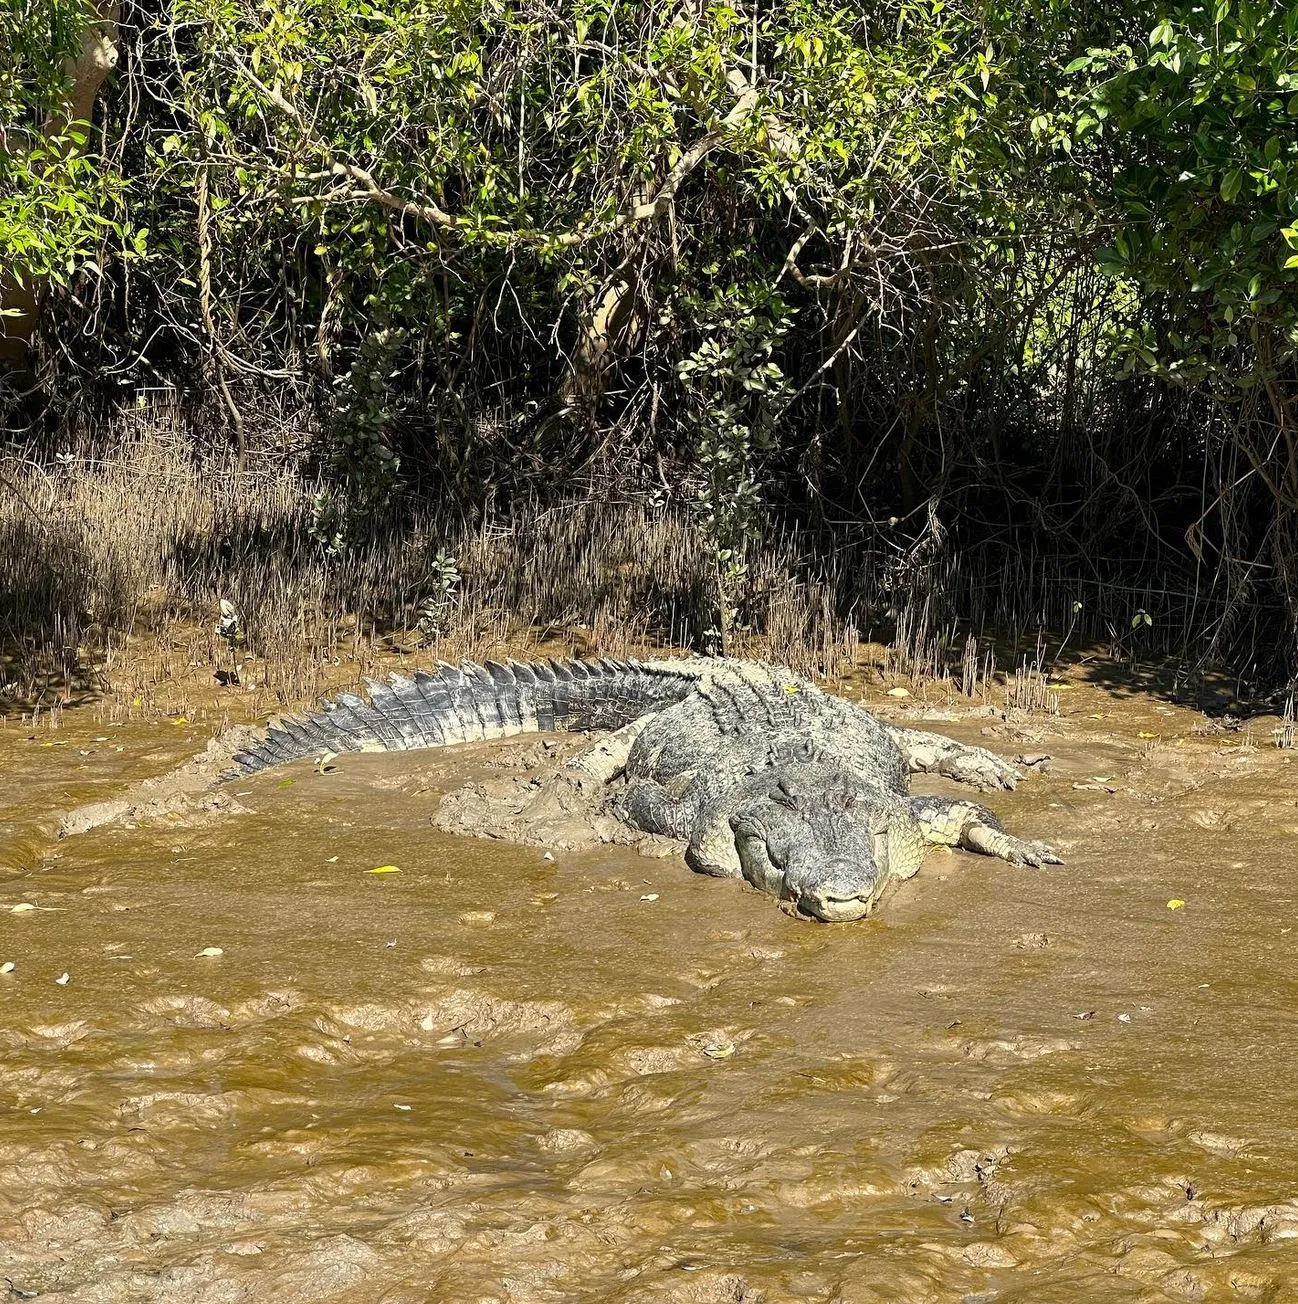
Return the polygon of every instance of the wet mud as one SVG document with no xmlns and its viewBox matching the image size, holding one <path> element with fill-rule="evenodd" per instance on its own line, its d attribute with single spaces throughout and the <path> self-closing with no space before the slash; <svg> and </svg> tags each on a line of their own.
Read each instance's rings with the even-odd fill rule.
<svg viewBox="0 0 1298 1304">
<path fill-rule="evenodd" d="M 423 1301 L 1030 1301 L 1298 1301 L 1298 760 L 1154 699 L 1077 686 L 1060 719 L 912 718 L 1008 755 L 1051 755 L 1018 790 L 989 800 L 1015 831 L 1059 846 L 1068 864 L 1039 871 L 937 851 L 863 924 L 800 923 L 745 886 L 693 876 L 676 856 L 555 835 L 553 847 L 467 839 L 433 826 L 440 793 L 543 767 L 535 739 L 430 754 L 342 757 L 328 774 L 304 763 L 236 784 L 237 810 L 161 808 L 57 840 L 60 815 L 170 769 L 204 747 L 206 731 L 167 721 L 110 728 L 68 712 L 59 731 L 0 730 L 0 966 L 0 1130 L 0 1276 L 16 1297 L 92 1302 Z"/>
</svg>

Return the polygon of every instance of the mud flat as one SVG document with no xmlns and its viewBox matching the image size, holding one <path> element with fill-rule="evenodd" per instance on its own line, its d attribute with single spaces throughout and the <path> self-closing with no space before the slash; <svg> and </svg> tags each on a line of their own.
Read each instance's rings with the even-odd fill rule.
<svg viewBox="0 0 1298 1304">
<path fill-rule="evenodd" d="M 1023 836 L 1050 838 L 1068 856 L 1065 868 L 1031 872 L 974 856 L 937 854 L 865 924 L 797 923 L 765 897 L 623 846 L 538 848 L 454 837 L 430 825 L 440 792 L 544 761 L 532 740 L 426 755 L 345 757 L 326 775 L 303 764 L 238 784 L 238 805 L 53 837 L 61 811 L 115 794 L 203 748 L 206 731 L 170 721 L 110 728 L 68 711 L 58 732 L 0 730 L 0 962 L 15 966 L 0 977 L 0 1263 L 11 1290 L 66 1304 L 370 1301 L 871 1301 L 1298 1301 L 1298 760 L 1157 699 L 1078 685 L 1059 720 L 1011 723 L 962 713 L 926 725 L 1007 753 L 1051 753 L 1048 770 L 991 802 Z"/>
</svg>

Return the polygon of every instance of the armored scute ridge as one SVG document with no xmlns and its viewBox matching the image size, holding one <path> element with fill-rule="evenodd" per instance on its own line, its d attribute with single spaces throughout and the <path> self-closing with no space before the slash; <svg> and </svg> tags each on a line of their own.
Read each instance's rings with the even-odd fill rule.
<svg viewBox="0 0 1298 1304">
<path fill-rule="evenodd" d="M 1060 863 L 1051 847 L 1011 837 L 989 809 L 969 802 L 908 795 L 906 775 L 918 771 L 936 772 L 985 788 L 1012 788 L 1019 776 L 993 753 L 934 734 L 885 724 L 861 707 L 824 692 L 787 669 L 743 660 L 699 658 L 648 663 L 612 660 L 441 666 L 436 671 L 367 684 L 369 699 L 345 693 L 304 719 L 284 719 L 236 757 L 227 779 L 324 751 L 414 750 L 546 731 L 597 731 L 606 735 L 568 766 L 604 786 L 618 816 L 637 829 L 685 839 L 687 863 L 698 872 L 741 878 L 822 920 L 850 920 L 869 914 L 888 883 L 915 874 L 927 844 L 954 845 L 1024 864 Z"/>
<path fill-rule="evenodd" d="M 626 661 L 574 661 L 441 665 L 436 672 L 418 672 L 411 678 L 394 674 L 387 684 L 365 680 L 369 699 L 345 693 L 303 719 L 286 718 L 271 726 L 262 742 L 236 755 L 229 778 L 322 752 L 414 750 L 502 738 L 525 732 L 614 730 L 648 711 L 678 702 L 696 686 L 694 677 L 675 669 Z"/>
</svg>

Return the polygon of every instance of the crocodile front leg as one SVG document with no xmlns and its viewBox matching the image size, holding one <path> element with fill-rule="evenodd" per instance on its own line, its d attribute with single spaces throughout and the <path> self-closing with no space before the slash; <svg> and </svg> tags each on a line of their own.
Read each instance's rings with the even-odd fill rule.
<svg viewBox="0 0 1298 1304">
<path fill-rule="evenodd" d="M 920 796 L 909 798 L 909 804 L 919 823 L 925 842 L 932 845 L 954 846 L 1003 859 L 1012 864 L 1036 866 L 1063 863 L 1062 858 L 1046 843 L 1019 839 L 1007 833 L 996 815 L 985 807 L 969 802 L 950 801 L 939 797 Z"/>
<path fill-rule="evenodd" d="M 910 772 L 938 773 L 982 789 L 1013 789 L 1021 776 L 1012 765 L 984 748 L 966 745 L 939 734 L 888 724 L 884 726 L 900 749 Z"/>
<path fill-rule="evenodd" d="M 618 802 L 619 814 L 632 826 L 646 832 L 684 839 L 690 837 L 697 812 L 697 805 L 684 799 L 682 793 L 675 784 L 670 788 L 652 779 L 636 778 L 629 781 Z"/>
</svg>

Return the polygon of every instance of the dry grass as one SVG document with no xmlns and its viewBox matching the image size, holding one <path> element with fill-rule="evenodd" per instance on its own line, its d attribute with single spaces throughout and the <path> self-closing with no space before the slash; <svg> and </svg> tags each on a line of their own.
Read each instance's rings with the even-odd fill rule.
<svg viewBox="0 0 1298 1304">
<path fill-rule="evenodd" d="M 468 524 L 411 501 L 371 518 L 359 540 L 335 551 L 311 534 L 312 505 L 319 486 L 290 466 L 268 466 L 238 475 L 226 465 L 196 461 L 178 425 L 150 412 L 129 423 L 111 459 L 72 455 L 49 467 L 6 461 L 0 504 L 0 713 L 96 696 L 117 698 L 116 713 L 197 710 L 215 672 L 234 677 L 253 711 L 313 700 L 323 691 L 399 665 L 528 650 L 619 656 L 698 645 L 713 616 L 707 543 L 686 513 L 610 501 L 514 512 L 503 519 Z M 853 660 L 857 633 L 837 612 L 834 589 L 783 542 L 756 557 L 753 614 L 739 651 L 787 663 L 812 675 L 837 675 Z M 454 555 L 462 578 L 435 634 L 419 627 L 421 609 L 435 588 L 438 550 Z M 239 611 L 242 638 L 231 645 L 215 629 L 221 598 Z"/>
<path fill-rule="evenodd" d="M 1295 695 L 1291 692 L 1286 700 L 1280 724 L 1274 731 L 1275 743 L 1278 748 L 1285 749 L 1291 749 L 1298 745 L 1298 725 L 1295 718 Z"/>
<path fill-rule="evenodd" d="M 1024 655 L 1018 667 L 1006 681 L 1005 702 L 1006 709 L 1030 713 L 1059 714 L 1059 695 L 1049 688 L 1045 662 L 1046 650 L 1043 642 L 1039 639 L 1034 658 L 1030 661 Z"/>
<path fill-rule="evenodd" d="M 42 466 L 16 455 L 0 456 L 0 715 L 92 697 L 111 700 L 114 712 L 209 709 L 214 672 L 237 677 L 242 714 L 295 705 L 399 666 L 531 651 L 617 657 L 707 646 L 707 632 L 717 621 L 709 546 L 688 511 L 605 497 L 468 521 L 413 495 L 371 515 L 352 543 L 333 551 L 311 533 L 313 499 L 321 487 L 302 466 L 268 460 L 237 474 L 224 457 L 203 460 L 193 432 L 166 406 L 123 413 L 110 439 Z M 1059 710 L 1045 679 L 1065 646 L 1093 645 L 1126 630 L 1114 658 L 1175 656 L 1193 642 L 1192 607 L 1217 620 L 1201 596 L 1075 579 L 1064 561 L 1008 552 L 941 553 L 918 560 L 866 536 L 825 541 L 777 530 L 749 558 L 750 593 L 732 649 L 835 681 L 862 665 L 862 643 L 882 634 L 888 643 L 878 666 L 885 681 L 909 680 L 926 699 L 934 686 L 948 697 L 1035 712 Z M 420 626 L 421 611 L 437 590 L 438 550 L 454 555 L 462 578 L 434 636 Z M 239 610 L 244 641 L 231 647 L 214 630 L 223 597 Z M 1136 607 L 1160 613 L 1153 627 L 1131 624 Z M 1067 631 L 1050 650 L 1039 639 L 1042 628 Z M 997 673 L 997 648 L 1018 671 Z"/>
</svg>

